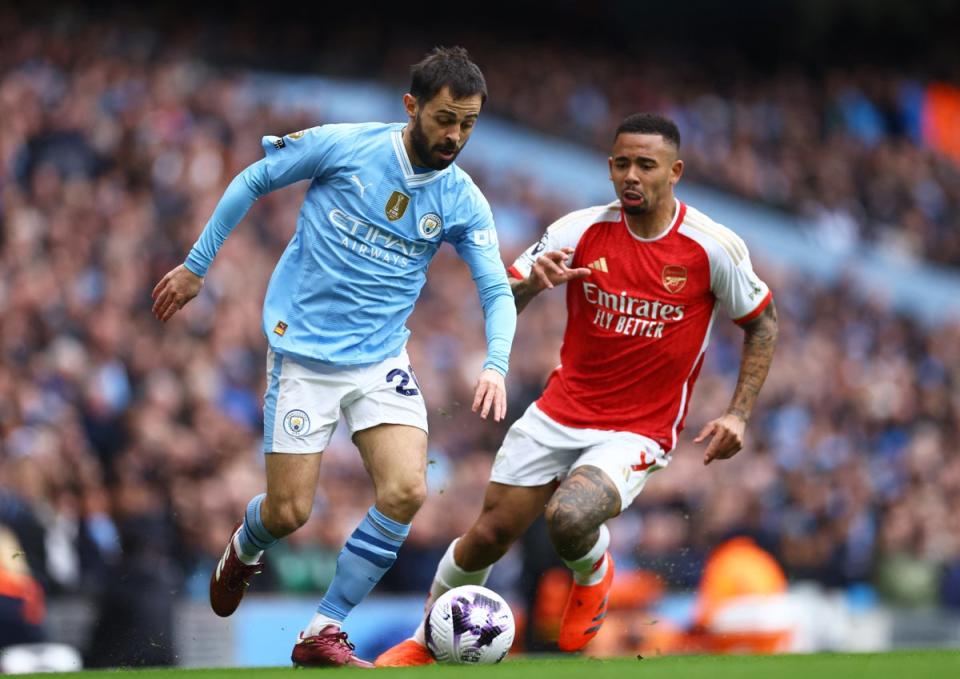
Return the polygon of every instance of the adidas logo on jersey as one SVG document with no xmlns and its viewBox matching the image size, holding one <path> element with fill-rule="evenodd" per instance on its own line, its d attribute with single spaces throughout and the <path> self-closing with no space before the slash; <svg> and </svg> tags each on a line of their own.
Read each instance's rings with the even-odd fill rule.
<svg viewBox="0 0 960 679">
<path fill-rule="evenodd" d="M 597 260 L 589 264 L 588 263 L 588 267 L 602 272 L 609 272 L 608 269 L 605 257 L 602 257 Z"/>
</svg>

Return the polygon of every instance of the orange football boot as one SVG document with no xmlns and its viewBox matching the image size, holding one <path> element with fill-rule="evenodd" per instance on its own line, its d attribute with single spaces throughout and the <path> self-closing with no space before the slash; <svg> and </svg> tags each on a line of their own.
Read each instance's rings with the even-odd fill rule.
<svg viewBox="0 0 960 679">
<path fill-rule="evenodd" d="M 559 650 L 569 652 L 580 650 L 597 634 L 602 625 L 607 613 L 608 599 L 614 575 L 614 562 L 609 552 L 603 556 L 607 561 L 607 571 L 600 583 L 586 586 L 574 583 L 570 591 L 562 617 L 558 641 Z"/>
<path fill-rule="evenodd" d="M 434 664 L 435 660 L 425 646 L 412 639 L 407 639 L 385 651 L 377 657 L 374 663 L 376 667 L 402 667 Z"/>
</svg>

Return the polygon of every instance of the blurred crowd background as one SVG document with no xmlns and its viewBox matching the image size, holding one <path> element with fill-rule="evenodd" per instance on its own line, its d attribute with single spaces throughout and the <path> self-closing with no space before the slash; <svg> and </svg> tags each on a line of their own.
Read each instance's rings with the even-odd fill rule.
<svg viewBox="0 0 960 679">
<path fill-rule="evenodd" d="M 93 663 L 170 662 L 169 648 L 137 645 L 139 656 L 118 655 L 116 640 L 137 625 L 134 608 L 167 611 L 178 597 L 204 599 L 210 570 L 248 499 L 263 489 L 261 434 L 266 349 L 258 319 L 267 278 L 292 232 L 305 185 L 287 188 L 259 201 L 222 249 L 199 297 L 166 326 L 150 315 L 150 291 L 162 275 L 184 258 L 231 177 L 261 156 L 259 138 L 328 122 L 312 112 L 290 113 L 246 97 L 245 68 L 262 68 L 380 79 L 403 87 L 407 68 L 433 44 L 454 41 L 417 22 L 415 6 L 404 24 L 355 22 L 311 31 L 294 12 L 264 23 L 255 15 L 149 17 L 64 4 L 43 12 L 17 3 L 0 7 L 0 525 L 15 542 L 8 573 L 30 573 L 48 600 L 77 593 L 96 597 L 103 609 L 88 652 Z M 960 321 L 923 325 L 839 279 L 828 286 L 769 263 L 757 252 L 753 264 L 774 291 L 782 323 L 777 359 L 750 425 L 746 450 L 733 460 L 705 468 L 687 434 L 670 465 L 612 527 L 618 566 L 651 570 L 671 589 L 694 589 L 708 550 L 731 535 L 749 535 L 778 559 L 792 581 L 810 580 L 835 588 L 865 587 L 893 604 L 960 607 Z M 658 46 L 657 28 L 639 21 L 635 33 L 611 33 L 610 40 L 581 41 L 543 31 L 524 41 L 477 27 L 459 36 L 488 76 L 489 112 L 604 150 L 619 119 L 635 110 L 662 110 L 680 123 L 689 179 L 811 218 L 822 247 L 853 256 L 868 241 L 924 264 L 960 267 L 960 68 L 936 50 L 915 54 L 908 64 L 774 60 L 729 48 L 714 54 L 674 31 L 672 48 L 640 49 L 643 37 Z M 410 354 L 430 410 L 429 497 L 396 564 L 377 591 L 425 592 L 443 549 L 476 517 L 491 462 L 507 427 L 537 397 L 557 358 L 565 318 L 562 294 L 544 295 L 521 314 L 508 384 L 511 411 L 505 424 L 487 424 L 469 412 L 473 380 L 484 357 L 482 316 L 468 271 L 451 250 L 438 254 L 411 322 Z M 351 442 L 339 431 L 325 457 L 313 519 L 274 551 L 254 590 L 317 594 L 329 583 L 340 546 L 372 501 L 369 482 Z M 471 165 L 469 146 L 461 163 L 516 230 L 503 244 L 507 264 L 554 219 L 579 207 L 537 178 Z M 717 328 L 689 415 L 688 434 L 725 410 L 736 377 L 742 332 L 730 322 Z M 498 584 L 530 592 L 552 557 L 536 531 L 500 570 Z"/>
</svg>

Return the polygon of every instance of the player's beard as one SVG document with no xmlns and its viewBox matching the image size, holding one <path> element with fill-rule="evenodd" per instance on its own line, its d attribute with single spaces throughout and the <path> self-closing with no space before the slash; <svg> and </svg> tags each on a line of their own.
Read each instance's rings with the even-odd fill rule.
<svg viewBox="0 0 960 679">
<path fill-rule="evenodd" d="M 414 152 L 420 161 L 427 167 L 433 170 L 443 170 L 455 161 L 460 150 L 454 145 L 439 144 L 431 147 L 430 142 L 422 127 L 420 115 L 418 112 L 410 131 L 410 141 Z M 449 161 L 433 155 L 438 151 L 453 152 L 454 156 Z"/>
</svg>

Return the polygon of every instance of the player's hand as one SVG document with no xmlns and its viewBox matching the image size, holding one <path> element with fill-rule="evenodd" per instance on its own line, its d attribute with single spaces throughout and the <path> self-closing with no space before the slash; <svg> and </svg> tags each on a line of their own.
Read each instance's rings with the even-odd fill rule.
<svg viewBox="0 0 960 679">
<path fill-rule="evenodd" d="M 707 446 L 704 456 L 704 465 L 710 464 L 713 460 L 730 458 L 740 451 L 743 445 L 746 423 L 743 418 L 736 414 L 728 413 L 707 423 L 694 440 L 694 443 L 700 443 L 712 435 L 712 439 Z"/>
<path fill-rule="evenodd" d="M 567 260 L 574 251 L 572 247 L 565 247 L 560 250 L 550 251 L 540 255 L 534 264 L 527 280 L 532 289 L 538 292 L 577 279 L 591 275 L 590 268 L 571 268 L 567 266 Z"/>
<path fill-rule="evenodd" d="M 482 371 L 477 381 L 475 389 L 475 395 L 472 407 L 472 412 L 479 412 L 481 417 L 485 419 L 492 412 L 494 421 L 499 422 L 505 418 L 507 401 L 504 376 L 495 370 L 489 368 Z"/>
<path fill-rule="evenodd" d="M 152 309 L 153 313 L 158 320 L 166 322 L 178 311 L 198 294 L 203 285 L 203 278 L 188 270 L 185 266 L 181 264 L 166 274 L 158 283 L 153 290 L 152 295 L 154 302 Z"/>
</svg>

